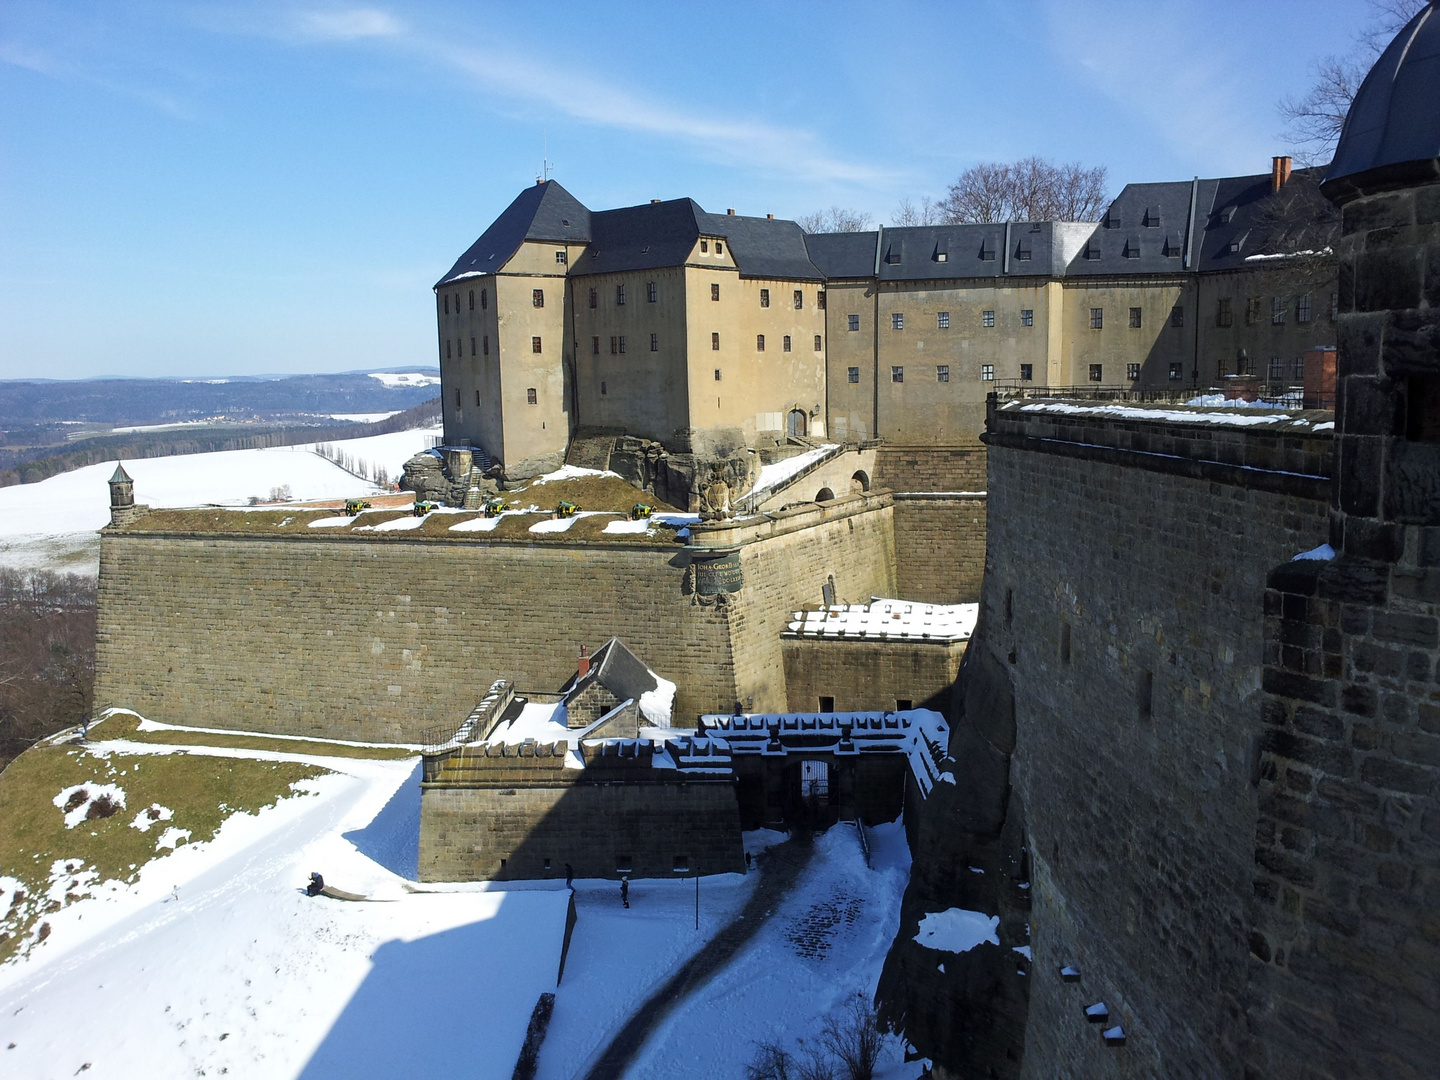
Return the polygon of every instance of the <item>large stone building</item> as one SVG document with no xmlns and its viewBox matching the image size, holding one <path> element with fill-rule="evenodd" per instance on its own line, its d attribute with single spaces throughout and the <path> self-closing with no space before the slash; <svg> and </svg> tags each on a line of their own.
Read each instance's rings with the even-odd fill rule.
<svg viewBox="0 0 1440 1080">
<path fill-rule="evenodd" d="M 806 235 L 794 222 L 706 212 L 689 198 L 592 213 L 553 180 L 523 191 L 435 286 L 447 442 L 480 446 L 514 478 L 559 464 L 577 437 L 628 435 L 659 442 L 670 452 L 715 457 L 799 435 L 857 441 L 881 438 L 894 449 L 976 448 L 987 392 L 1006 382 L 1051 388 L 1098 385 L 1129 390 L 1196 390 L 1232 374 L 1255 375 L 1278 391 L 1301 383 L 1299 360 L 1308 348 L 1333 343 L 1335 214 L 1316 191 L 1316 171 L 1291 172 L 1289 158 L 1276 158 L 1268 175 L 1127 185 L 1099 223 L 1024 222 L 896 228 L 857 233 Z"/>
</svg>

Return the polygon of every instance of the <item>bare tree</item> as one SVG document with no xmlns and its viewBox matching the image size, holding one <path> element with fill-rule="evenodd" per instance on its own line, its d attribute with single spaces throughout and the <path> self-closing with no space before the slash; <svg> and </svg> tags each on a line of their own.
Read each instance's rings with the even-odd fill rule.
<svg viewBox="0 0 1440 1080">
<path fill-rule="evenodd" d="M 798 218 L 797 222 L 806 233 L 864 232 L 871 227 L 872 221 L 870 216 L 861 211 L 832 205 L 828 210 L 816 211 Z"/>
<path fill-rule="evenodd" d="M 1038 221 L 1047 220 L 1087 221 L 1097 220 L 1107 204 L 1107 171 L 1104 166 L 1086 167 L 1078 163 L 1059 165 L 1034 156 L 1012 163 L 981 163 L 963 172 L 949 188 L 947 195 L 937 206 L 943 220 L 950 223 L 1000 222 L 1010 220 Z"/>
<path fill-rule="evenodd" d="M 1371 22 L 1356 38 L 1356 53 L 1345 56 L 1326 56 L 1313 63 L 1315 81 L 1304 94 L 1282 97 L 1277 107 L 1286 127 L 1284 135 L 1290 142 L 1293 155 L 1302 166 L 1324 165 L 1331 159 L 1350 107 L 1365 76 L 1379 55 L 1394 37 L 1425 5 L 1421 0 L 1370 0 Z"/>
<path fill-rule="evenodd" d="M 907 197 L 902 199 L 892 215 L 892 227 L 927 226 L 942 223 L 943 219 L 939 205 L 927 196 L 922 196 L 918 203 Z"/>
</svg>

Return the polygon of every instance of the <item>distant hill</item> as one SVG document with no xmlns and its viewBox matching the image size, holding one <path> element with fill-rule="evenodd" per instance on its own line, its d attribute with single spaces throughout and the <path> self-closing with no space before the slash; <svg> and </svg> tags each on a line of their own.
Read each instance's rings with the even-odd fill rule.
<svg viewBox="0 0 1440 1080">
<path fill-rule="evenodd" d="M 0 380 L 0 430 L 68 423 L 133 426 L 216 419 L 245 422 L 288 420 L 343 414 L 391 412 L 408 409 L 438 394 L 439 369 L 402 367 L 375 373 L 314 374 L 267 378 L 245 377 L 226 379 L 166 379 Z"/>
</svg>

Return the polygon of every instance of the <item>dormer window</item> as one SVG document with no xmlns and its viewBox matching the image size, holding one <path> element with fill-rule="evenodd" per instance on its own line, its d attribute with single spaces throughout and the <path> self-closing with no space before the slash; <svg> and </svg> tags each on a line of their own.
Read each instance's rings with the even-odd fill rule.
<svg viewBox="0 0 1440 1080">
<path fill-rule="evenodd" d="M 1021 261 L 1029 261 L 1032 257 L 1032 252 L 1028 238 L 1022 238 L 1017 247 L 1014 254 L 1015 259 Z"/>
<path fill-rule="evenodd" d="M 982 242 L 979 257 L 982 261 L 993 261 L 996 257 L 996 246 L 993 238 L 986 237 Z"/>
<path fill-rule="evenodd" d="M 1164 250 L 1164 254 L 1168 257 L 1181 257 L 1183 248 L 1181 239 L 1179 233 L 1173 233 L 1166 236 Z"/>
<path fill-rule="evenodd" d="M 700 240 L 700 249 L 701 253 L 708 254 L 709 250 L 709 240 Z"/>
<path fill-rule="evenodd" d="M 1219 216 L 1220 224 L 1227 224 L 1231 222 L 1236 212 L 1237 207 L 1233 204 L 1222 209 Z"/>
<path fill-rule="evenodd" d="M 1105 227 L 1111 229 L 1118 229 L 1122 227 L 1123 221 L 1122 217 L 1118 211 L 1112 208 L 1107 214 L 1105 221 Z"/>
<path fill-rule="evenodd" d="M 903 253 L 903 244 L 901 240 L 897 239 L 891 242 L 887 252 L 885 261 L 889 264 L 898 264 L 902 261 Z"/>
<path fill-rule="evenodd" d="M 724 250 L 722 242 L 717 240 L 715 244 L 715 252 L 718 257 L 724 254 Z"/>
<path fill-rule="evenodd" d="M 1146 209 L 1143 221 L 1143 227 L 1150 228 L 1158 228 L 1160 225 L 1160 210 L 1158 206 L 1151 206 Z"/>
<path fill-rule="evenodd" d="M 1131 235 L 1127 240 L 1124 252 L 1124 257 L 1132 259 L 1140 257 L 1140 248 L 1139 241 L 1137 236 Z"/>
<path fill-rule="evenodd" d="M 935 262 L 943 263 L 948 261 L 948 253 L 944 251 L 937 251 L 935 255 Z"/>
<path fill-rule="evenodd" d="M 1102 255 L 1101 246 L 1097 240 L 1092 239 L 1087 242 L 1084 254 L 1084 258 L 1088 260 L 1095 261 L 1099 260 Z"/>
<path fill-rule="evenodd" d="M 1238 233 L 1230 242 L 1228 246 L 1229 253 L 1236 254 L 1240 252 L 1244 244 L 1247 233 Z"/>
</svg>

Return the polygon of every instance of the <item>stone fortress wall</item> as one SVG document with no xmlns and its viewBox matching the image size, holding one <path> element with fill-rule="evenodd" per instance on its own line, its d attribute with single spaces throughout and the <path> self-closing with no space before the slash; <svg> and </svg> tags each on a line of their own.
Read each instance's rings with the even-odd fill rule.
<svg viewBox="0 0 1440 1080">
<path fill-rule="evenodd" d="M 1014 743 L 1009 779 L 1025 810 L 1033 959 L 1023 1077 L 1239 1077 L 1246 1026 L 1242 1009 L 1249 970 L 1247 932 L 1258 805 L 1256 766 L 1263 732 L 1259 712 L 1265 580 L 1269 568 L 1325 541 L 1330 433 L 1313 429 L 1328 414 L 1303 414 L 1297 422 L 1240 427 L 1029 410 L 992 401 L 987 439 L 993 503 L 982 626 L 972 650 L 988 649 L 1013 684 Z M 1124 1048 L 1108 1046 L 1082 1009 L 1101 1000 L 1129 1036 Z M 1079 982 L 1063 981 L 1057 972 L 1066 964 L 1080 968 Z"/>
<path fill-rule="evenodd" d="M 303 536 L 273 537 L 146 531 L 146 517 L 102 535 L 96 704 L 122 705 L 158 720 L 350 739 L 412 741 L 461 722 L 495 677 L 511 678 L 523 689 L 550 689 L 571 674 L 578 647 L 618 636 L 677 687 L 676 719 L 735 707 L 782 711 L 786 701 L 780 634 L 791 611 L 817 602 L 828 580 L 846 601 L 892 594 L 896 588 L 892 511 L 889 495 L 874 493 L 775 513 L 759 525 L 696 529 L 692 545 L 538 542 Z M 691 565 L 708 547 L 737 552 L 743 583 L 737 593 L 699 596 Z"/>
</svg>

